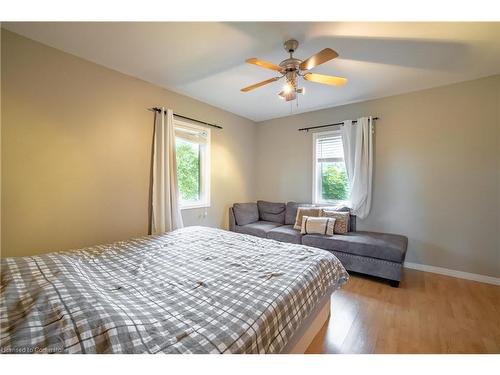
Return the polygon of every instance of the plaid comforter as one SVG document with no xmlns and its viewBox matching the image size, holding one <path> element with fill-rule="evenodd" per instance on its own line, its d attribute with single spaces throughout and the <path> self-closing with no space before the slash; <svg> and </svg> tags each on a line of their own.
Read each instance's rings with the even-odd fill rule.
<svg viewBox="0 0 500 375">
<path fill-rule="evenodd" d="M 324 295 L 347 281 L 348 275 L 338 260 L 328 252 L 310 247 L 279 242 L 207 227 L 189 227 L 169 233 L 73 251 L 19 258 L 7 258 L 1 260 L 0 329 L 0 353 L 56 352 L 79 353 L 279 353 L 305 318 Z"/>
</svg>

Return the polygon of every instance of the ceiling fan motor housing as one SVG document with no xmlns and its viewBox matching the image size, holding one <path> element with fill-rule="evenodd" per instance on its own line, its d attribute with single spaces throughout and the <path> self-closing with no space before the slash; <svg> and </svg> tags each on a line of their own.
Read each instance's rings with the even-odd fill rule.
<svg viewBox="0 0 500 375">
<path fill-rule="evenodd" d="M 282 61 L 279 65 L 284 71 L 284 72 L 297 71 L 299 70 L 299 66 L 302 61 L 298 59 L 292 57 Z"/>
</svg>

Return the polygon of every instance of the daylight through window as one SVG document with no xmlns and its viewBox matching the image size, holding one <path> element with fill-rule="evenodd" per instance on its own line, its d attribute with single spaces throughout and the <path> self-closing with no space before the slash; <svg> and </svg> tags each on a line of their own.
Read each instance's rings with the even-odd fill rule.
<svg viewBox="0 0 500 375">
<path fill-rule="evenodd" d="M 204 207 L 210 207 L 210 174 L 209 170 L 210 164 L 210 130 L 190 123 L 175 120 L 177 176 L 180 196 L 181 209 Z"/>
<path fill-rule="evenodd" d="M 315 133 L 313 138 L 314 140 L 314 156 L 313 197 L 314 203 L 347 203 L 350 196 L 347 173 L 344 158 L 342 139 L 340 131 L 328 131 L 330 132 Z"/>
</svg>

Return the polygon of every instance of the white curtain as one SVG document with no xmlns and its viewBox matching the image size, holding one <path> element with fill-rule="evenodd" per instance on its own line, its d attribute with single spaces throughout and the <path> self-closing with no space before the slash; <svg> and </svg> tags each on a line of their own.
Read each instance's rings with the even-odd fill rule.
<svg viewBox="0 0 500 375">
<path fill-rule="evenodd" d="M 176 168 L 175 137 L 173 118 L 173 110 L 167 109 L 165 115 L 165 109 L 161 108 L 161 113 L 156 112 L 155 118 L 153 152 L 153 167 L 152 190 L 151 233 L 157 234 L 174 230 L 183 227 L 182 219 L 179 202 L 179 197 Z"/>
<path fill-rule="evenodd" d="M 349 121 L 345 121 L 342 130 L 342 136 L 344 152 L 344 156 L 351 194 L 351 208 L 353 213 L 362 219 L 366 217 L 370 211 L 371 206 L 372 188 L 373 154 L 373 146 L 372 117 L 363 117 L 358 119 L 356 125 Z"/>
</svg>

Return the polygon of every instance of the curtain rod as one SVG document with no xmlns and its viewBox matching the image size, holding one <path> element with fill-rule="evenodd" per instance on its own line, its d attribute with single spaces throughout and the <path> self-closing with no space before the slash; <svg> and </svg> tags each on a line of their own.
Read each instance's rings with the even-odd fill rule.
<svg viewBox="0 0 500 375">
<path fill-rule="evenodd" d="M 209 126 L 219 129 L 224 129 L 221 126 L 209 123 L 195 119 L 185 116 L 174 113 L 174 116 L 188 120 L 189 120 L 203 124 Z M 161 109 L 156 107 L 152 107 L 154 108 L 149 108 L 148 110 L 157 112 L 161 112 Z"/>
<path fill-rule="evenodd" d="M 321 128 L 335 126 L 342 126 L 345 124 L 342 122 L 338 122 L 340 123 L 336 123 L 324 125 L 315 126 L 303 128 L 298 129 L 298 131 L 305 131 L 307 132 L 312 129 L 316 129 Z M 373 117 L 372 120 L 377 120 L 380 118 L 376 117 Z M 357 120 L 353 120 L 352 123 L 357 123 Z"/>
</svg>

